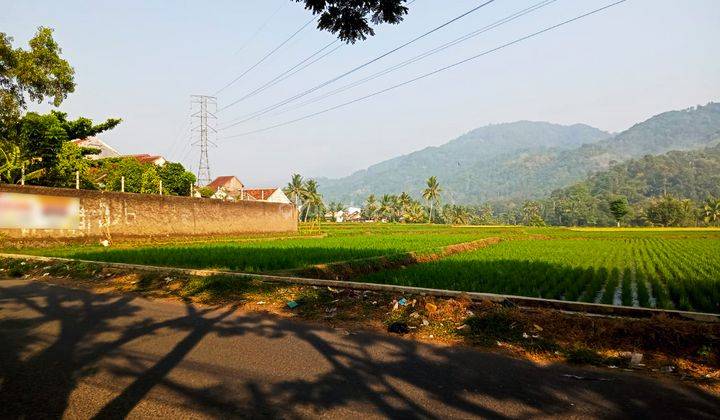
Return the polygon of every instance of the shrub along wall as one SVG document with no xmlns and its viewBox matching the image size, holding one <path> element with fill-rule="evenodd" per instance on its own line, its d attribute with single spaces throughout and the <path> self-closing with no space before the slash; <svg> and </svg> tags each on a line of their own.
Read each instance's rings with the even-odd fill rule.
<svg viewBox="0 0 720 420">
<path fill-rule="evenodd" d="M 227 235 L 245 233 L 297 232 L 297 211 L 293 205 L 255 201 L 226 202 L 218 200 L 199 198 L 38 187 L 1 184 L 0 189 L 0 234 L 15 238 L 25 237 L 32 238 L 98 237 L 149 236 Z M 43 214 L 31 214 L 26 220 L 23 215 L 25 211 Z M 63 219 L 63 223 L 53 223 Z"/>
</svg>

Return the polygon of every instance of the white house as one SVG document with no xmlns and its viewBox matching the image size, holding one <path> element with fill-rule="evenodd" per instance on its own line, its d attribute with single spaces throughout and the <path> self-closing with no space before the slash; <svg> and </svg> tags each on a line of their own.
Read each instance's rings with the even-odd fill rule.
<svg viewBox="0 0 720 420">
<path fill-rule="evenodd" d="M 72 144 L 73 143 L 81 147 L 93 148 L 101 150 L 99 154 L 88 155 L 88 158 L 95 160 L 100 159 L 112 157 L 117 157 L 121 156 L 119 152 L 98 138 L 96 137 L 87 137 L 87 138 L 72 140 Z"/>
</svg>

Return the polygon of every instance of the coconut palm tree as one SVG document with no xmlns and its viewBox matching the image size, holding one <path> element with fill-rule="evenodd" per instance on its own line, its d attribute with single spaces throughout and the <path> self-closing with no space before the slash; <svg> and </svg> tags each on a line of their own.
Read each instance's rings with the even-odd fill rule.
<svg viewBox="0 0 720 420">
<path fill-rule="evenodd" d="M 386 217 L 391 220 L 393 220 L 393 216 L 394 204 L 395 201 L 394 196 L 386 194 L 381 197 L 380 205 L 378 209 L 379 217 Z"/>
<path fill-rule="evenodd" d="M 413 202 L 413 201 L 409 194 L 403 191 L 397 199 L 397 207 L 396 205 L 397 216 L 400 221 L 400 219 L 405 220 L 404 215 Z"/>
<path fill-rule="evenodd" d="M 303 188 L 304 192 L 303 203 L 304 208 L 305 206 L 305 214 L 304 221 L 307 221 L 308 216 L 311 209 L 315 209 L 315 212 L 322 213 L 325 207 L 322 199 L 322 195 L 318 191 L 318 186 L 316 180 L 311 179 L 306 181 Z"/>
<path fill-rule="evenodd" d="M 367 197 L 364 209 L 365 217 L 376 221 L 377 217 L 377 213 L 378 207 L 376 198 L 374 194 L 372 194 Z"/>
<path fill-rule="evenodd" d="M 453 205 L 448 207 L 446 211 L 446 217 L 448 221 L 452 224 L 459 225 L 465 225 L 469 223 L 470 218 L 470 214 L 465 207 L 458 205 Z"/>
<path fill-rule="evenodd" d="M 431 176 L 427 181 L 427 188 L 423 190 L 422 196 L 425 200 L 429 202 L 429 218 L 431 224 L 433 221 L 433 206 L 435 203 L 439 203 L 441 189 L 437 180 L 436 176 Z"/>
<path fill-rule="evenodd" d="M 411 223 L 422 223 L 427 221 L 427 215 L 422 205 L 418 201 L 414 201 L 404 208 L 402 219 L 406 222 Z"/>
<path fill-rule="evenodd" d="M 305 184 L 303 181 L 303 177 L 299 174 L 293 174 L 291 180 L 283 190 L 283 191 L 290 200 L 294 202 L 296 208 L 300 209 L 299 208 L 307 193 L 305 188 Z"/>
</svg>

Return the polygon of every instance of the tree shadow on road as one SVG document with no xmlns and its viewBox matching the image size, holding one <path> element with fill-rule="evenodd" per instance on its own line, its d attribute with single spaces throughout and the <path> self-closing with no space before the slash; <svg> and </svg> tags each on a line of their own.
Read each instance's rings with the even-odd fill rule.
<svg viewBox="0 0 720 420">
<path fill-rule="evenodd" d="M 646 417 L 659 414 L 665 417 L 715 418 L 720 409 L 719 399 L 696 388 L 636 375 L 581 369 L 561 365 L 539 366 L 527 361 L 460 347 L 433 346 L 369 331 L 345 336 L 327 327 L 259 313 L 240 313 L 231 306 L 216 308 L 174 303 L 148 302 L 136 297 L 97 294 L 34 282 L 11 282 L 0 287 L 0 418 L 60 417 L 69 410 L 73 393 L 83 382 L 112 377 L 112 384 L 104 384 L 112 393 L 106 397 L 98 396 L 91 411 L 82 417 L 123 418 L 149 399 L 168 401 L 209 417 L 303 417 L 332 412 L 339 416 L 377 415 L 396 418 L 493 417 L 575 416 Z M 245 358 L 231 358 L 239 349 L 252 348 Z M 151 350 L 138 351 L 141 343 L 150 343 Z"/>
</svg>

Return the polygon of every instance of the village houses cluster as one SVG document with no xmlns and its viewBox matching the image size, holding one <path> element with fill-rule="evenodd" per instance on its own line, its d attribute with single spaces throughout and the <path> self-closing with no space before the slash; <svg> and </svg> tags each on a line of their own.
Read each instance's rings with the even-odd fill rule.
<svg viewBox="0 0 720 420">
<path fill-rule="evenodd" d="M 277 187 L 265 188 L 247 188 L 236 176 L 219 176 L 206 186 L 214 191 L 210 198 L 228 201 L 246 200 L 255 201 L 260 201 L 289 204 L 291 202 L 281 189 Z M 142 154 L 123 155 L 106 143 L 96 137 L 90 137 L 72 141 L 80 147 L 99 149 L 100 153 L 89 155 L 87 156 L 92 159 L 100 159 L 116 157 L 132 157 L 143 163 L 150 163 L 160 166 L 166 165 L 167 161 L 164 157 L 158 155 Z M 200 197 L 200 193 L 199 189 L 195 189 L 193 193 L 194 197 Z"/>
</svg>

